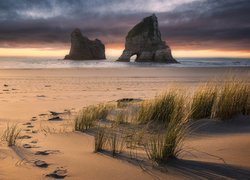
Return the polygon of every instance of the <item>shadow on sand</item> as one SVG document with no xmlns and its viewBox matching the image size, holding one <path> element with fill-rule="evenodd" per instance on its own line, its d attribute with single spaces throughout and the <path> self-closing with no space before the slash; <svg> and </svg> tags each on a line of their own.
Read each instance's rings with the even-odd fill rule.
<svg viewBox="0 0 250 180">
<path fill-rule="evenodd" d="M 190 160 L 182 160 L 176 159 L 178 160 L 174 160 L 167 165 L 162 168 L 167 168 L 169 172 L 173 172 L 179 174 L 185 178 L 195 178 L 199 179 L 203 178 L 208 179 L 249 179 L 250 177 L 250 169 L 224 164 L 207 162 L 203 162 Z"/>
</svg>

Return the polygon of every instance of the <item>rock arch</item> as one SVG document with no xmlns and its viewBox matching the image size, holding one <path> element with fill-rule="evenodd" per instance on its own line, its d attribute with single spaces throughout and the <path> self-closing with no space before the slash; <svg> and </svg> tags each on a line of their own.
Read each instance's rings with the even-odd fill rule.
<svg viewBox="0 0 250 180">
<path fill-rule="evenodd" d="M 122 54 L 118 60 L 117 61 L 129 62 L 132 55 L 137 54 L 136 62 L 158 62 L 173 63 L 177 63 L 177 62 L 172 56 L 170 47 L 163 41 L 161 39 L 161 34 L 159 30 L 157 17 L 154 13 L 153 15 L 145 18 L 140 23 L 136 25 L 129 31 L 127 36 L 126 37 L 125 48 Z"/>
</svg>

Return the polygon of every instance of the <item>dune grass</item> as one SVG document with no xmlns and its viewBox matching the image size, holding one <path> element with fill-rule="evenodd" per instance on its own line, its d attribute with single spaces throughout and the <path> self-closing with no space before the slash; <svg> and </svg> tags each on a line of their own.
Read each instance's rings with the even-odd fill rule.
<svg viewBox="0 0 250 180">
<path fill-rule="evenodd" d="M 128 122 L 129 114 L 128 113 L 130 112 L 124 111 L 118 111 L 116 114 L 114 119 L 115 123 L 119 125 L 119 124 L 123 124 Z"/>
<path fill-rule="evenodd" d="M 194 119 L 210 118 L 212 112 L 213 106 L 215 102 L 217 94 L 217 87 L 213 84 L 207 84 L 198 88 L 195 92 L 192 100 L 191 107 L 191 118 Z"/>
<path fill-rule="evenodd" d="M 185 92 L 175 89 L 171 89 L 153 99 L 145 101 L 139 104 L 127 106 L 112 112 L 109 117 L 114 115 L 113 121 L 106 121 L 105 129 L 100 126 L 95 136 L 95 152 L 105 150 L 110 152 L 114 156 L 122 152 L 125 145 L 131 149 L 131 152 L 138 148 L 144 149 L 148 158 L 155 163 L 160 164 L 177 157 L 182 150 L 182 143 L 184 139 L 189 132 L 189 127 L 192 123 L 191 119 L 197 120 L 203 118 L 217 118 L 223 120 L 231 119 L 233 116 L 241 114 L 246 115 L 250 115 L 250 85 L 246 82 L 234 79 L 221 84 L 217 83 L 216 84 L 209 83 L 201 86 L 195 91 L 193 96 L 188 96 Z M 106 119 L 112 108 L 105 106 L 91 106 L 82 110 L 75 120 L 75 129 L 82 131 L 94 126 L 97 119 Z M 142 136 L 134 135 L 138 133 L 130 129 L 138 131 L 143 130 Z M 126 133 L 126 138 L 123 137 Z M 133 120 L 127 121 L 132 118 Z M 131 131 L 132 133 L 127 133 Z"/>
<path fill-rule="evenodd" d="M 245 82 L 238 80 L 235 79 L 228 81 L 223 84 L 220 89 L 215 103 L 213 108 L 212 117 L 214 118 L 218 118 L 222 120 L 228 120 L 232 118 L 237 115 L 241 114 L 245 115 L 249 115 L 250 108 L 250 85 Z"/>
<path fill-rule="evenodd" d="M 95 135 L 95 148 L 94 152 L 99 152 L 105 150 L 110 152 L 112 156 L 116 156 L 116 155 L 121 153 L 125 145 L 125 140 L 122 136 L 122 133 L 118 131 L 118 132 L 113 129 L 109 129 L 108 132 L 106 128 L 98 127 L 97 133 Z"/>
<path fill-rule="evenodd" d="M 121 132 L 117 132 L 113 130 L 109 135 L 108 140 L 109 144 L 108 142 L 109 148 L 107 149 L 110 149 L 112 156 L 116 156 L 118 154 L 122 153 L 123 150 L 125 145 L 125 140 L 122 136 L 122 133 Z"/>
<path fill-rule="evenodd" d="M 74 129 L 77 131 L 83 131 L 88 129 L 94 126 L 95 125 L 95 121 L 98 120 L 102 119 L 106 119 L 107 116 L 109 112 L 113 107 L 114 106 L 108 105 L 98 105 L 96 106 L 90 106 L 83 109 L 79 112 L 75 119 L 74 124 Z"/>
<path fill-rule="evenodd" d="M 21 129 L 19 129 L 17 124 L 9 125 L 8 123 L 6 130 L 3 132 L 2 139 L 3 140 L 7 142 L 8 146 L 15 146 L 18 138 L 19 138 L 21 131 Z"/>
<path fill-rule="evenodd" d="M 104 150 L 104 146 L 105 146 L 107 140 L 106 136 L 106 132 L 104 128 L 99 127 L 96 134 L 95 135 L 95 148 L 94 152 L 99 152 L 103 150 Z"/>
<path fill-rule="evenodd" d="M 187 124 L 189 115 L 185 113 L 181 113 L 178 111 L 174 111 L 165 128 L 163 133 L 161 132 L 152 134 L 146 142 L 144 146 L 145 146 L 145 150 L 149 159 L 158 164 L 160 164 L 167 161 L 167 160 L 172 159 L 178 157 L 178 156 L 182 149 L 181 145 L 188 132 L 188 126 Z"/>
<path fill-rule="evenodd" d="M 156 123 L 168 123 L 171 119 L 174 114 L 175 110 L 181 113 L 184 111 L 185 105 L 184 96 L 175 89 L 172 89 L 168 91 L 152 100 L 150 100 L 143 102 L 137 116 L 137 121 L 141 123 L 155 122 Z"/>
</svg>

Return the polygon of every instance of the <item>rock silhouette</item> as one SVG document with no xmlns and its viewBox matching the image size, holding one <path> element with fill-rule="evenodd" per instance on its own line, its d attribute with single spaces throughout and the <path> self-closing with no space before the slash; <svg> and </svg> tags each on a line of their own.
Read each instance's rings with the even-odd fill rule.
<svg viewBox="0 0 250 180">
<path fill-rule="evenodd" d="M 70 53 L 67 55 L 66 55 L 64 59 L 75 60 L 95 60 L 106 59 L 105 54 L 105 47 L 103 43 L 99 40 L 97 39 L 93 40 L 93 41 L 82 35 L 81 31 L 77 27 L 71 34 L 71 46 Z"/>
<path fill-rule="evenodd" d="M 128 62 L 129 62 L 131 57 L 135 54 L 137 56 L 135 60 L 137 62 L 156 62 L 173 63 L 177 63 L 177 62 L 172 56 L 170 47 L 161 39 L 161 34 L 158 26 L 158 22 L 157 18 L 155 14 L 152 14 L 154 15 L 145 18 L 139 23 L 132 28 L 128 33 L 126 37 L 125 49 L 120 57 L 117 61 Z"/>
</svg>

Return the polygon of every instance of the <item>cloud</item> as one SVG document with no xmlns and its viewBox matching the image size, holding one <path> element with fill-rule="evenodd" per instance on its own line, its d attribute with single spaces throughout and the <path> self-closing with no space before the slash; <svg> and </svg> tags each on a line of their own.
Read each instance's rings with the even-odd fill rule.
<svg viewBox="0 0 250 180">
<path fill-rule="evenodd" d="M 53 48 L 57 44 L 64 46 L 70 42 L 69 35 L 74 28 L 79 27 L 83 32 L 83 34 L 91 38 L 98 38 L 106 43 L 123 43 L 126 35 L 129 30 L 144 17 L 153 13 L 157 14 L 163 39 L 166 39 L 169 44 L 175 48 L 186 48 L 190 47 L 200 49 L 222 49 L 249 50 L 250 44 L 250 1 L 248 0 L 182 0 L 128 0 L 124 1 L 110 0 L 76 0 L 72 1 L 68 0 L 46 0 L 42 1 L 28 0 L 17 1 L 13 0 L 0 1 L 0 47 L 10 47 L 45 46 Z"/>
</svg>

